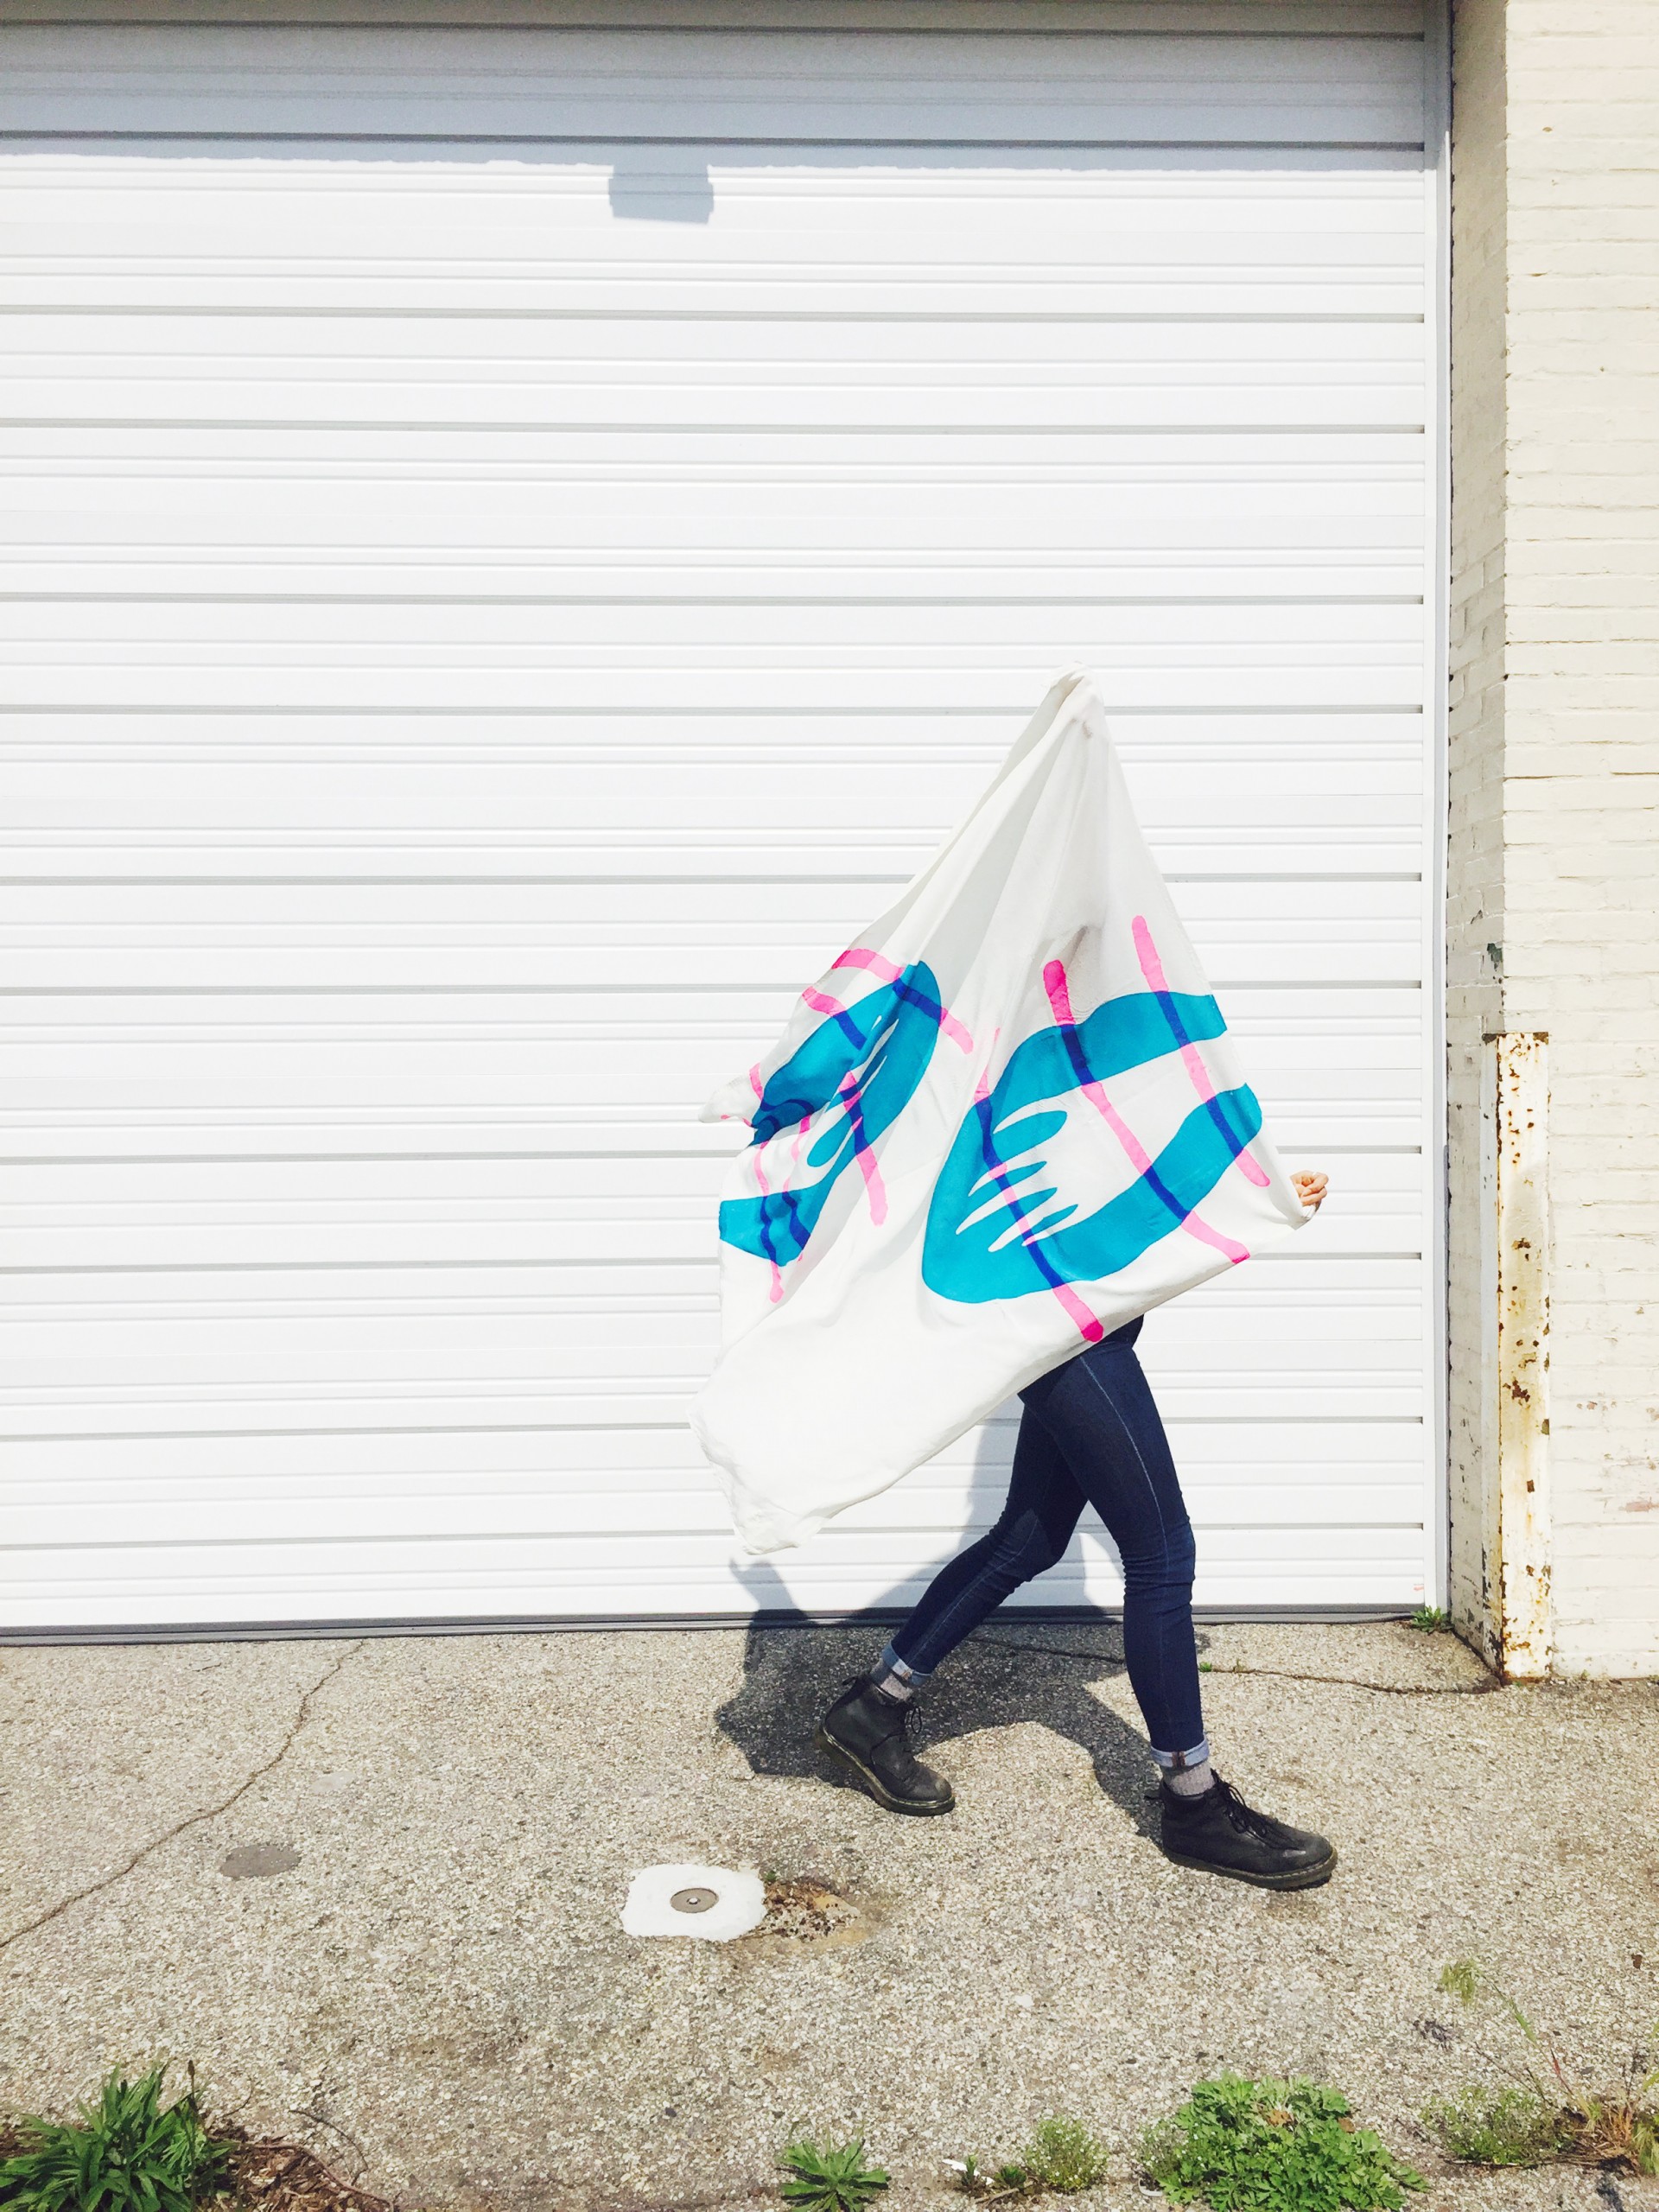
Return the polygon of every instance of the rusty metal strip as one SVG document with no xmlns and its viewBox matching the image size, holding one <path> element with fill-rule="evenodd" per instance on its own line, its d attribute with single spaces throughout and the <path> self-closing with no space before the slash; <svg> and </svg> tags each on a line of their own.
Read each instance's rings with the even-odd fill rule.
<svg viewBox="0 0 1659 2212">
<path fill-rule="evenodd" d="M 1551 1537 L 1548 1479 L 1549 1237 L 1548 1190 L 1548 1070 L 1547 1034 L 1510 1031 L 1492 1038 L 1495 1076 L 1497 1301 L 1496 1347 L 1498 1570 L 1496 1580 L 1500 1668 L 1510 1678 L 1536 1678 L 1549 1673 L 1552 1659 Z"/>
</svg>

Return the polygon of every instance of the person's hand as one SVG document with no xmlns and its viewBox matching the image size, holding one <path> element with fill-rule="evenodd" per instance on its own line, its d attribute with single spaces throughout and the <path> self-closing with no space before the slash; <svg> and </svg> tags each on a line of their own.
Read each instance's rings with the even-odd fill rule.
<svg viewBox="0 0 1659 2212">
<path fill-rule="evenodd" d="M 1300 1171 L 1293 1175 L 1290 1180 L 1306 1211 L 1310 1214 L 1316 1213 L 1325 1197 L 1328 1186 L 1328 1178 L 1324 1173 L 1314 1171 Z"/>
</svg>

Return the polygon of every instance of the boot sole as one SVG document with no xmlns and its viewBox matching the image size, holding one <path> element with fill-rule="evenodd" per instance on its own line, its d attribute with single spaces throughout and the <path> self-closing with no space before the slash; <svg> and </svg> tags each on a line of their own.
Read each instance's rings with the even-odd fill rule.
<svg viewBox="0 0 1659 2212">
<path fill-rule="evenodd" d="M 820 1723 L 815 1729 L 815 1745 L 821 1754 L 849 1775 L 885 1808 L 898 1815 L 914 1817 L 932 1817 L 949 1814 L 955 1809 L 954 1795 L 939 1803 L 911 1802 L 893 1796 L 876 1775 L 853 1753 L 831 1738 Z"/>
<path fill-rule="evenodd" d="M 1338 1863 L 1338 1853 L 1333 1850 L 1327 1859 L 1312 1866 L 1278 1875 L 1255 1873 L 1241 1869 L 1226 1866 L 1160 1847 L 1166 1859 L 1178 1866 L 1242 1881 L 1249 1885 L 1278 1891 L 1290 1891 L 1321 1886 L 1331 1878 Z"/>
</svg>

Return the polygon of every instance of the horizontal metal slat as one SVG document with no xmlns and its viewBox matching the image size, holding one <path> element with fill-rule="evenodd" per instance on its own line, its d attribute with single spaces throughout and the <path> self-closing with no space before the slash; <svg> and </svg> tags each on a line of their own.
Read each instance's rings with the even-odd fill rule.
<svg viewBox="0 0 1659 2212">
<path fill-rule="evenodd" d="M 7 91 L 0 104 L 0 127 L 13 132 L 264 135 L 613 141 L 684 134 L 711 141 L 925 144 L 1278 143 L 1420 146 L 1424 129 L 1421 51 L 1411 40 L 1323 41 L 1268 37 L 1184 39 L 1177 48 L 1149 34 L 1090 42 L 962 34 L 947 41 L 900 32 L 803 32 L 758 40 L 683 29 L 621 47 L 613 34 L 583 30 L 404 29 L 394 60 L 371 29 L 108 26 L 93 32 L 14 24 L 4 34 Z"/>
<path fill-rule="evenodd" d="M 734 1567 L 696 1541 L 677 1537 L 669 1560 L 569 1558 L 570 1544 L 460 1548 L 450 1542 L 363 1557 L 361 1546 L 296 1556 L 287 1548 L 259 1560 L 223 1548 L 144 1555 L 141 1576 L 130 1553 L 42 1560 L 25 1586 L 0 1586 L 0 1614 L 12 1625 L 52 1624 L 65 1618 L 118 1623 L 139 1616 L 173 1621 L 264 1620 L 503 1615 L 635 1616 L 668 1610 L 744 1612 L 766 1606 L 901 1606 L 914 1602 L 942 1554 L 936 1549 L 906 1560 L 885 1537 L 874 1562 L 828 1539 L 818 1560 Z M 1275 1530 L 1252 1556 L 1234 1534 L 1226 1560 L 1200 1572 L 1195 1594 L 1198 1605 L 1412 1604 L 1422 1592 L 1421 1529 L 1307 1531 L 1308 1541 L 1290 1547 Z M 1121 1603 L 1121 1582 L 1104 1559 L 1039 1579 L 1022 1593 L 1027 1604 Z"/>
<path fill-rule="evenodd" d="M 454 27 L 459 17 L 474 28 L 666 29 L 757 31 L 887 29 L 938 33 L 941 27 L 938 0 L 467 0 L 459 12 L 450 0 L 8 0 L 8 20 L 21 24 L 252 24 L 263 29 L 298 25 L 386 29 Z M 948 29 L 1021 33 L 1212 32 L 1344 38 L 1363 34 L 1414 39 L 1424 35 L 1421 0 L 952 0 Z"/>
</svg>

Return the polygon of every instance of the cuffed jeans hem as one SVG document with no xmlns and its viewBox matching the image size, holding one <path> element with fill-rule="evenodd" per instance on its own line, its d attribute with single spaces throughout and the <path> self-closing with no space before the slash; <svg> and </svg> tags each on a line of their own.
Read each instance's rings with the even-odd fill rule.
<svg viewBox="0 0 1659 2212">
<path fill-rule="evenodd" d="M 880 1656 L 878 1664 L 880 1673 L 898 1676 L 899 1681 L 917 1688 L 924 1686 L 931 1678 L 931 1670 L 913 1668 L 899 1656 L 893 1643 L 889 1642 Z"/>
<path fill-rule="evenodd" d="M 1152 1756 L 1158 1767 L 1166 1771 L 1181 1771 L 1192 1769 L 1210 1759 L 1212 1756 L 1210 1744 L 1206 1737 L 1201 1738 L 1195 1747 L 1184 1752 L 1171 1752 L 1152 1747 Z"/>
</svg>

